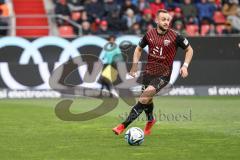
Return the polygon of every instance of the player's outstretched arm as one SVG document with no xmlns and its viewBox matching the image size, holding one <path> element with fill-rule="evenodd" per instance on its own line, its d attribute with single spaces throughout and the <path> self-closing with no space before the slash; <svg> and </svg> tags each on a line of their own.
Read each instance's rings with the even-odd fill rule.
<svg viewBox="0 0 240 160">
<path fill-rule="evenodd" d="M 143 49 L 139 46 L 137 46 L 134 52 L 133 58 L 133 62 L 132 67 L 129 74 L 133 77 L 137 76 L 136 75 L 136 74 L 138 67 L 138 63 L 141 56 L 142 52 Z"/>
<path fill-rule="evenodd" d="M 193 50 L 191 46 L 189 45 L 185 50 L 185 60 L 183 65 L 180 70 L 180 75 L 184 78 L 186 78 L 188 75 L 188 67 L 192 59 L 193 54 Z"/>
</svg>

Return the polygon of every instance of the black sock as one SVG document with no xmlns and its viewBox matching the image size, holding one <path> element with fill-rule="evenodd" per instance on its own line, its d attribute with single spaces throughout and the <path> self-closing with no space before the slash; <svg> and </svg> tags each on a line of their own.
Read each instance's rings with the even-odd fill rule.
<svg viewBox="0 0 240 160">
<path fill-rule="evenodd" d="M 122 123 L 125 127 L 125 128 L 131 123 L 143 112 L 144 108 L 144 104 L 141 104 L 139 101 L 132 109 L 129 114 L 129 115 L 126 120 Z"/>
<path fill-rule="evenodd" d="M 144 110 L 148 121 L 152 121 L 154 119 L 153 114 L 153 108 L 154 106 L 152 102 L 151 104 L 149 104 L 145 105 L 145 106 Z"/>
</svg>

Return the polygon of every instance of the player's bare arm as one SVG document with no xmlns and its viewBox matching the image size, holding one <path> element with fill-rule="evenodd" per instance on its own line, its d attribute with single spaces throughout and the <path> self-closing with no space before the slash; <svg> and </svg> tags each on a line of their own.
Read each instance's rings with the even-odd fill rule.
<svg viewBox="0 0 240 160">
<path fill-rule="evenodd" d="M 183 64 L 180 70 L 180 75 L 184 78 L 186 78 L 188 75 L 188 67 L 192 59 L 193 55 L 193 50 L 191 46 L 189 45 L 185 50 L 185 59 Z"/>
<path fill-rule="evenodd" d="M 138 67 L 138 63 L 141 56 L 142 52 L 143 49 L 139 46 L 137 46 L 134 52 L 133 58 L 133 62 L 132 67 L 129 74 L 133 77 L 137 76 L 136 75 L 136 74 Z"/>
</svg>

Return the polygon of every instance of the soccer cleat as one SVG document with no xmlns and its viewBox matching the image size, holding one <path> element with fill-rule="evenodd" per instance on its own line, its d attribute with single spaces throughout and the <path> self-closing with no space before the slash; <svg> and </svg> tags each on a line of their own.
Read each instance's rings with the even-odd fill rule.
<svg viewBox="0 0 240 160">
<path fill-rule="evenodd" d="M 153 121 L 148 121 L 145 127 L 144 132 L 145 135 L 150 135 L 151 134 L 151 130 L 152 126 L 156 123 L 156 119 L 151 120 Z"/>
<path fill-rule="evenodd" d="M 120 135 L 125 129 L 125 128 L 123 124 L 119 124 L 119 125 L 112 129 L 112 130 L 116 135 Z"/>
</svg>

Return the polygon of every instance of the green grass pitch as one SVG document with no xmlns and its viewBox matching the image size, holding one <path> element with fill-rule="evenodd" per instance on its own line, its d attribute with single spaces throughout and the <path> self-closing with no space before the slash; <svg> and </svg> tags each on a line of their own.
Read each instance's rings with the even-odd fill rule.
<svg viewBox="0 0 240 160">
<path fill-rule="evenodd" d="M 151 135 L 146 137 L 144 143 L 140 146 L 129 146 L 124 140 L 124 135 L 117 136 L 112 133 L 111 128 L 121 122 L 125 115 L 131 109 L 121 100 L 117 108 L 111 112 L 99 118 L 83 122 L 69 122 L 60 120 L 55 116 L 54 109 L 55 105 L 60 101 L 59 99 L 49 100 L 0 100 L 0 159 L 3 160 L 132 160 L 130 159 L 139 160 L 145 159 L 158 160 L 162 159 L 165 160 L 217 160 L 240 160 L 240 97 L 157 97 L 154 99 L 156 117 L 161 112 L 162 117 L 158 117 L 158 121 L 154 127 Z M 79 99 L 74 101 L 72 112 L 76 113 L 89 110 L 99 104 L 101 100 L 87 99 Z M 130 126 L 145 127 L 144 115 Z"/>
</svg>

